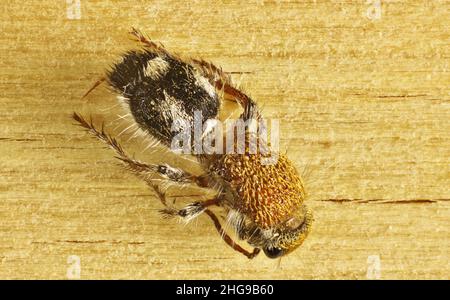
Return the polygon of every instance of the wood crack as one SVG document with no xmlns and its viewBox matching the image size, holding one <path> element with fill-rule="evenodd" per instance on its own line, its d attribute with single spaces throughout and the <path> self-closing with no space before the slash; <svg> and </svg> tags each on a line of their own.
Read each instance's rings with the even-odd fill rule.
<svg viewBox="0 0 450 300">
<path fill-rule="evenodd" d="M 117 244 L 138 245 L 142 245 L 146 243 L 142 241 L 126 241 L 106 240 L 57 240 L 53 242 L 49 241 L 50 242 L 44 241 L 35 241 L 31 243 L 34 244 L 46 244 L 61 243 L 65 243 L 86 244 Z"/>
<path fill-rule="evenodd" d="M 342 198 L 339 198 L 335 199 L 323 199 L 318 201 L 341 203 L 364 203 L 387 204 L 413 204 L 434 203 L 441 202 L 450 201 L 450 199 L 440 198 L 442 199 L 358 199 Z"/>
<path fill-rule="evenodd" d="M 40 141 L 41 141 L 40 139 L 24 138 L 8 138 L 2 137 L 1 139 L 0 137 L 0 141 L 10 141 L 23 142 Z"/>
</svg>

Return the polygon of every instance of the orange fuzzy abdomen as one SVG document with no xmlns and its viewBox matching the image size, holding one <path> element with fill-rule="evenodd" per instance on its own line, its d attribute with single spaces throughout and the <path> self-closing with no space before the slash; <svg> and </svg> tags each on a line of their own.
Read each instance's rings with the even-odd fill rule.
<svg viewBox="0 0 450 300">
<path fill-rule="evenodd" d="M 302 180 L 289 160 L 281 154 L 276 164 L 272 165 L 262 165 L 260 155 L 242 155 L 234 154 L 225 156 L 220 163 L 225 179 L 230 182 L 235 189 L 239 197 L 236 204 L 237 208 L 255 222 L 260 228 L 269 228 L 287 220 L 302 203 L 304 198 L 304 190 Z"/>
</svg>

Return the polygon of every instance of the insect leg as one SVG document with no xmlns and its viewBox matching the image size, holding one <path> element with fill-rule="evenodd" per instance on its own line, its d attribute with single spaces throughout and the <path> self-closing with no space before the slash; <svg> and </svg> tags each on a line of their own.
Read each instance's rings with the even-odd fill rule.
<svg viewBox="0 0 450 300">
<path fill-rule="evenodd" d="M 137 176 L 142 179 L 153 188 L 152 177 L 155 173 L 169 180 L 180 184 L 187 183 L 194 183 L 201 187 L 208 187 L 207 176 L 196 176 L 177 168 L 164 164 L 148 164 L 129 157 L 115 138 L 112 137 L 107 134 L 102 126 L 101 130 L 96 129 L 91 120 L 88 122 L 83 117 L 76 113 L 73 113 L 73 118 L 83 127 L 99 139 L 104 142 L 116 152 L 117 158 L 126 164 L 127 168 Z"/>
<path fill-rule="evenodd" d="M 209 78 L 209 79 L 211 83 L 215 83 L 216 81 L 220 81 L 223 83 L 231 86 L 232 85 L 231 81 L 231 77 L 219 67 L 218 67 L 211 63 L 201 59 L 191 59 L 191 63 L 201 71 L 205 77 Z"/>
<path fill-rule="evenodd" d="M 140 42 L 148 48 L 157 52 L 162 53 L 167 55 L 171 55 L 167 51 L 162 44 L 159 45 L 144 35 L 142 32 L 135 28 L 132 28 L 130 32 L 131 36 L 132 35 Z"/>
<path fill-rule="evenodd" d="M 123 156 L 119 153 L 118 159 L 124 162 L 127 166 L 127 168 L 145 181 L 150 180 L 151 175 L 156 173 L 157 174 L 165 179 L 178 184 L 195 184 L 200 187 L 208 187 L 208 182 L 206 176 L 197 176 L 190 173 L 179 168 L 173 167 L 167 164 L 150 164 L 141 162 L 131 158 L 127 156 Z"/>
<path fill-rule="evenodd" d="M 189 222 L 198 216 L 206 210 L 208 206 L 219 205 L 220 200 L 216 198 L 214 199 L 208 200 L 201 202 L 196 202 L 189 204 L 181 209 L 177 209 L 172 207 L 164 209 L 160 211 L 165 217 L 175 217 L 177 216 L 182 218 L 185 222 Z"/>
<path fill-rule="evenodd" d="M 211 83 L 219 90 L 223 91 L 225 99 L 238 102 L 244 110 L 243 117 L 244 121 L 253 118 L 258 120 L 260 116 L 257 107 L 256 103 L 249 97 L 238 89 L 233 86 L 230 76 L 220 68 L 209 62 L 202 60 L 196 59 L 192 59 L 191 63 L 199 69 L 205 77 L 207 77 Z"/>
<path fill-rule="evenodd" d="M 212 220 L 217 230 L 225 242 L 236 251 L 240 252 L 241 253 L 247 257 L 247 258 L 252 259 L 260 252 L 260 248 L 254 248 L 252 253 L 241 247 L 241 246 L 234 242 L 234 241 L 224 230 L 219 220 L 215 214 L 210 210 L 206 208 L 205 212 Z"/>
<path fill-rule="evenodd" d="M 230 247 L 246 256 L 247 258 L 252 259 L 260 252 L 260 248 L 254 248 L 252 252 L 250 252 L 243 248 L 232 239 L 225 231 L 216 215 L 210 210 L 207 207 L 218 204 L 220 200 L 216 198 L 216 199 L 209 200 L 202 202 L 196 202 L 191 204 L 187 206 L 182 209 L 178 210 L 172 208 L 168 208 L 160 211 L 167 217 L 172 217 L 177 215 L 183 217 L 187 221 L 191 220 L 196 217 L 200 214 L 204 212 L 210 217 L 214 224 L 218 232 L 222 238 Z"/>
</svg>

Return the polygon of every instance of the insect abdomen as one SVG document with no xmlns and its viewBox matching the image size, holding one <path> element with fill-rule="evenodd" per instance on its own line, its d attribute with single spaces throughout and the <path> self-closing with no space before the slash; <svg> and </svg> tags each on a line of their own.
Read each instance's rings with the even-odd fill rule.
<svg viewBox="0 0 450 300">
<path fill-rule="evenodd" d="M 130 51 L 123 56 L 122 62 L 116 64 L 108 74 L 109 83 L 125 100 L 128 104 L 133 117 L 143 130 L 147 131 L 166 145 L 170 145 L 172 139 L 178 133 L 170 131 L 174 120 L 181 119 L 192 124 L 195 110 L 202 112 L 202 122 L 217 116 L 220 104 L 215 88 L 192 66 L 172 56 L 145 50 L 147 51 Z"/>
</svg>

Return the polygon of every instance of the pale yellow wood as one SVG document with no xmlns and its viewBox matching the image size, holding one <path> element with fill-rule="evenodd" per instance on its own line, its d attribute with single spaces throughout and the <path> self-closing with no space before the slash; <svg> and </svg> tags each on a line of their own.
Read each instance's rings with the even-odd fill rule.
<svg viewBox="0 0 450 300">
<path fill-rule="evenodd" d="M 366 15 L 370 5 L 363 1 L 108 1 L 80 1 L 80 19 L 65 1 L 1 1 L 0 9 L 0 278 L 66 278 L 69 256 L 77 255 L 81 262 L 81 278 L 137 278 L 166 279 L 347 278 L 364 279 L 376 265 L 369 256 L 380 256 L 381 278 L 450 278 L 450 176 L 449 35 L 450 5 L 448 1 L 382 1 L 381 18 L 371 20 Z M 187 56 L 202 57 L 222 66 L 226 71 L 243 71 L 252 73 L 234 77 L 254 99 L 263 105 L 266 117 L 281 119 L 281 143 L 298 167 L 307 170 L 308 203 L 315 213 L 313 232 L 301 248 L 278 263 L 261 256 L 251 261 L 227 247 L 221 240 L 209 220 L 203 216 L 189 226 L 162 220 L 157 210 L 162 206 L 145 184 L 123 170 L 116 162 L 111 151 L 73 125 L 70 115 L 74 110 L 86 111 L 81 95 L 123 51 L 137 46 L 126 33 L 132 26 L 138 27 L 171 50 Z M 115 104 L 114 96 L 101 86 L 89 96 L 90 109 L 100 102 Z M 197 189 L 188 195 L 202 195 Z M 151 159 L 148 153 L 139 157 Z"/>
</svg>

